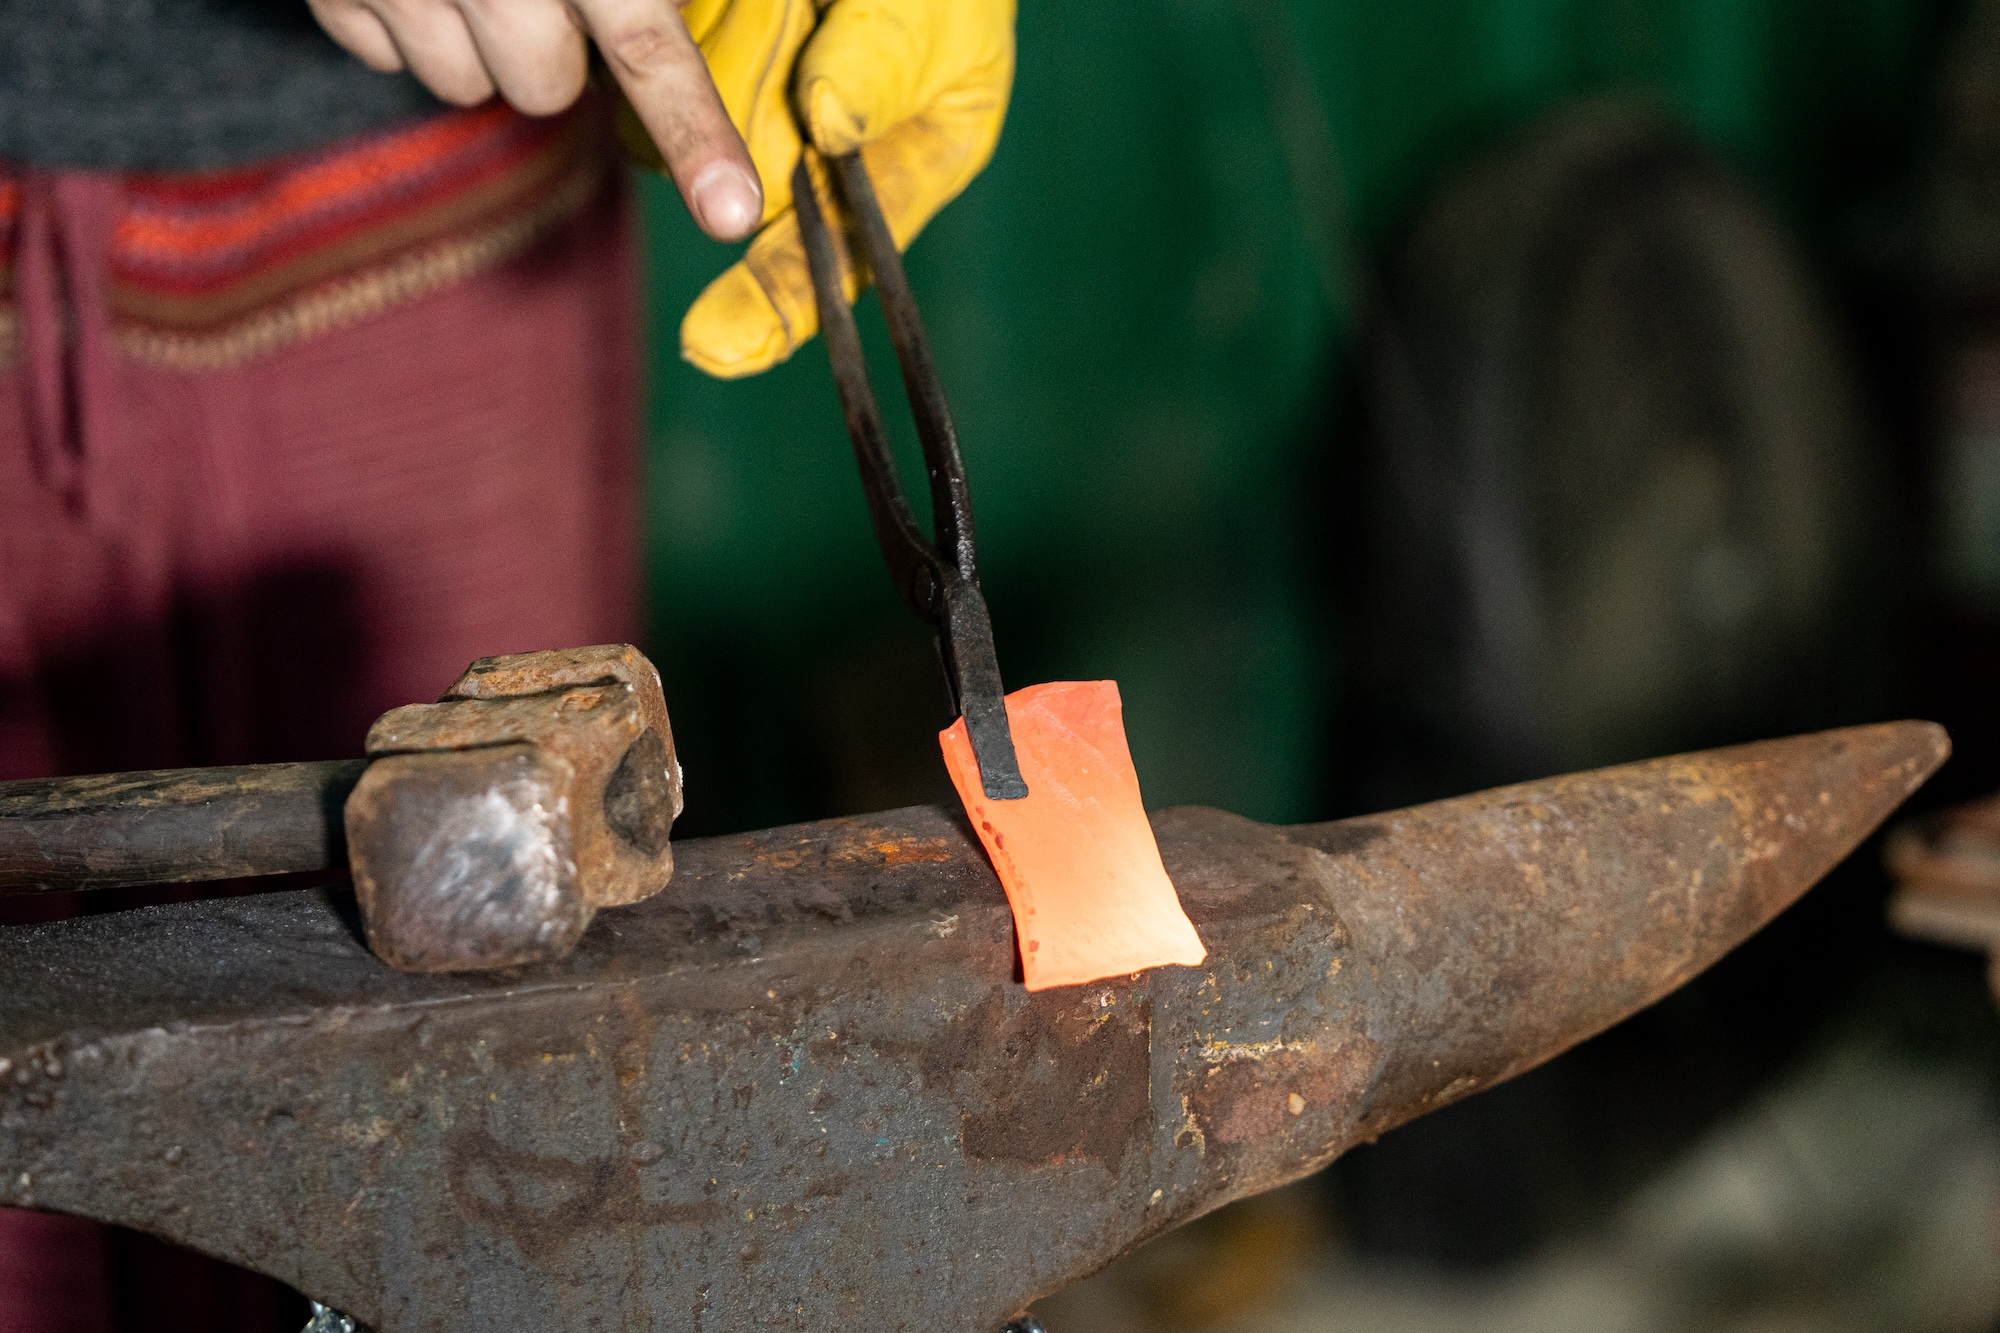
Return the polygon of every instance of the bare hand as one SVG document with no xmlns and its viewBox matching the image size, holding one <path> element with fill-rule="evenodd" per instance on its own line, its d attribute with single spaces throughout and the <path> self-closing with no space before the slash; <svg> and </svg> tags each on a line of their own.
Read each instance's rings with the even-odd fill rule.
<svg viewBox="0 0 2000 1333">
<path fill-rule="evenodd" d="M 317 20 L 334 39 L 367 64 L 386 73 L 407 69 L 439 98 L 470 107 L 498 93 L 519 110 L 532 115 L 554 114 L 573 104 L 584 87 L 588 66 L 587 41 L 594 41 L 656 145 L 693 217 L 706 233 L 719 240 L 737 240 L 757 229 L 763 212 L 762 187 L 743 140 L 728 118 L 704 60 L 673 0 L 308 0 Z"/>
</svg>

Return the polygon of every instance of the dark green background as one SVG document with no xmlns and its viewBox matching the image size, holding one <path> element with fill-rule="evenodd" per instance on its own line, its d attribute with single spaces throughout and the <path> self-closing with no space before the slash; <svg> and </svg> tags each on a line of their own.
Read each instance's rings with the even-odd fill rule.
<svg viewBox="0 0 2000 1333">
<path fill-rule="evenodd" d="M 1115 677 L 1148 804 L 1207 803 L 1278 822 L 1325 816 L 1340 684 L 1339 637 L 1314 563 L 1317 464 L 1342 445 L 1333 404 L 1349 330 L 1336 206 L 1346 198 L 1361 253 L 1380 250 L 1440 170 L 1566 97 L 1603 93 L 1654 98 L 1764 185 L 1813 253 L 1834 263 L 1848 218 L 1893 185 L 1924 117 L 1943 14 L 1938 5 L 1872 0 L 1026 0 L 1014 103 L 992 167 L 916 241 L 908 260 L 958 419 L 977 506 L 982 568 L 1007 681 Z M 647 495 L 649 645 L 663 669 L 689 782 L 688 833 L 748 827 L 925 799 L 945 791 L 929 735 L 944 719 L 925 632 L 898 605 L 874 551 L 823 353 L 817 342 L 758 380 L 716 384 L 678 361 L 679 314 L 734 253 L 701 238 L 657 179 L 643 185 L 653 325 Z"/>
</svg>

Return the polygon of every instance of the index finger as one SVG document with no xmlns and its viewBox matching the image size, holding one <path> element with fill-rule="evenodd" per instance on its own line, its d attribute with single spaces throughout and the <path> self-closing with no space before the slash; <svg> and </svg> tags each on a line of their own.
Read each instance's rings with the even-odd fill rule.
<svg viewBox="0 0 2000 1333">
<path fill-rule="evenodd" d="M 762 216 L 762 188 L 747 148 L 727 114 L 700 52 L 673 0 L 574 0 L 576 9 L 636 113 L 657 147 L 692 216 L 707 234 L 719 240 L 738 240 L 755 229 Z"/>
</svg>

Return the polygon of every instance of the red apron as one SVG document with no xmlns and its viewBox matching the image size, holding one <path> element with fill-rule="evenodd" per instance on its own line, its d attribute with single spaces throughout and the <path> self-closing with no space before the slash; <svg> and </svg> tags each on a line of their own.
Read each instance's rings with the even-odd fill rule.
<svg viewBox="0 0 2000 1333">
<path fill-rule="evenodd" d="M 636 631 L 637 292 L 630 213 L 597 106 L 539 122 L 490 106 L 243 170 L 174 177 L 0 169 L 0 474 L 0 777 L 356 755 L 371 718 L 393 705 L 433 699 L 472 658 L 493 653 L 631 639 Z M 279 1329 L 298 1312 L 277 1284 L 74 1219 L 0 1209 L 0 1329 L 7 1333 Z"/>
</svg>

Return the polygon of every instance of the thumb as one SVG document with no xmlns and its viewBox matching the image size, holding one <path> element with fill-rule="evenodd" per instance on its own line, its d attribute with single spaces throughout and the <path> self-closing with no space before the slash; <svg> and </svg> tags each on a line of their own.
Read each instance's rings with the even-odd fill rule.
<svg viewBox="0 0 2000 1333">
<path fill-rule="evenodd" d="M 825 13 L 799 59 L 796 80 L 799 112 L 810 140 L 824 153 L 835 156 L 850 152 L 918 114 L 935 94 L 936 55 L 942 26 L 949 20 L 950 5 L 931 0 L 837 0 Z"/>
</svg>

